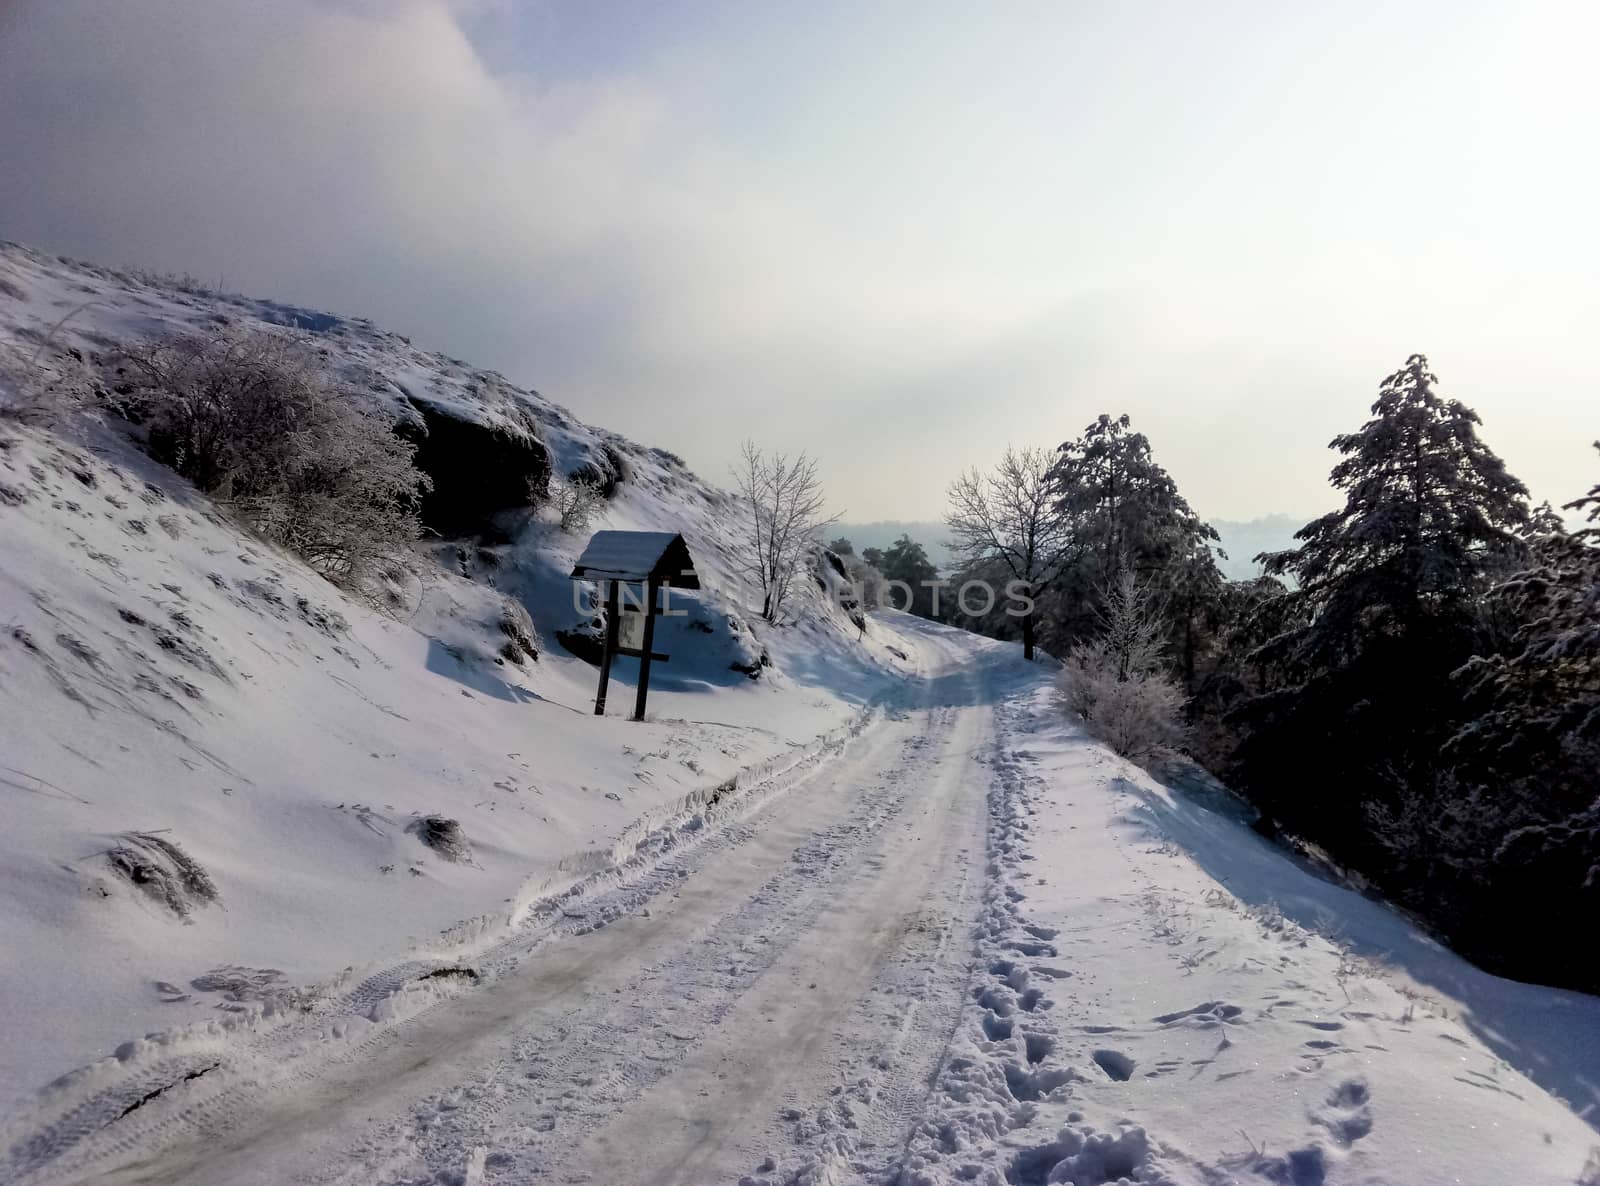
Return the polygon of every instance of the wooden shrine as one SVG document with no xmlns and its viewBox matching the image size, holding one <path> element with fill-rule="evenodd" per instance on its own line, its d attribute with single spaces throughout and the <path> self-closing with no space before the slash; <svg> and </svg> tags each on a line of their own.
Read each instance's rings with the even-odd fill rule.
<svg viewBox="0 0 1600 1186">
<path fill-rule="evenodd" d="M 593 535 L 571 572 L 571 579 L 592 581 L 604 587 L 605 635 L 594 714 L 604 715 L 612 660 L 617 653 L 639 658 L 640 664 L 634 720 L 644 719 L 652 661 L 668 662 L 670 656 L 653 652 L 655 621 L 662 611 L 663 588 L 700 589 L 700 583 L 684 539 L 678 533 L 605 530 Z"/>
</svg>

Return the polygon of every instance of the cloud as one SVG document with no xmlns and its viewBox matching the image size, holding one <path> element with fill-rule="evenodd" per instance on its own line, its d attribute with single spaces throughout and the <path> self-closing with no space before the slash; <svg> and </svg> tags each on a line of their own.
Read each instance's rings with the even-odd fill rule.
<svg viewBox="0 0 1600 1186">
<path fill-rule="evenodd" d="M 484 14 L 481 4 L 172 0 L 137 6 L 67 0 L 16 8 L 0 63 L 0 105 L 27 114 L 0 132 L 0 156 L 32 163 L 0 178 L 0 210 L 19 235 L 101 260 L 167 267 L 373 316 L 457 353 L 503 367 L 623 429 L 678 445 L 702 436 L 709 415 L 730 442 L 749 430 L 752 406 L 768 408 L 782 430 L 832 404 L 844 429 L 853 402 L 926 366 L 932 342 L 951 350 L 982 333 L 984 316 L 960 307 L 984 293 L 919 284 L 921 245 L 823 209 L 791 178 L 769 175 L 685 125 L 671 95 L 645 78 L 604 76 L 557 82 L 489 70 L 462 23 Z"/>
<path fill-rule="evenodd" d="M 857 516 L 938 514 L 948 477 L 1014 441 L 1056 444 L 1103 410 L 1130 410 L 1198 506 L 1233 515 L 1326 502 L 1327 438 L 1359 421 L 1378 379 L 1413 349 L 1429 350 L 1444 377 L 1569 389 L 1596 351 L 1569 344 L 1595 239 L 1535 228 L 1462 256 L 1459 242 L 1520 208 L 1521 190 L 1490 187 L 1463 131 L 1448 124 L 1451 90 L 1407 102 L 1413 42 L 1378 18 L 1278 18 L 1241 37 L 1206 14 L 1173 10 L 1162 27 L 1022 6 L 1002 22 L 951 9 L 729 6 L 628 19 L 609 6 L 497 0 L 13 0 L 0 19 L 0 161 L 27 164 L 0 169 L 0 234 L 83 257 L 189 271 L 237 288 L 362 315 L 543 390 L 590 419 L 682 453 L 714 480 L 744 434 L 819 455 L 837 503 Z M 1474 88 L 1489 74 L 1468 36 L 1433 24 L 1446 78 L 1414 85 Z M 1513 104 L 1472 92 L 1506 144 L 1527 136 Z M 1569 497 L 1587 484 L 1588 455 L 1573 445 L 1548 493 Z M 1396 174 L 1427 136 L 1448 150 L 1426 175 Z M 1552 187 L 1558 211 L 1584 204 L 1585 188 Z M 1594 435 L 1566 406 L 1562 443 Z M 1339 91 L 1349 60 L 1360 56 L 1359 97 Z M 1516 446 L 1541 459 L 1550 449 L 1526 428 Z M 1216 463 L 1239 449 L 1256 456 L 1250 467 Z"/>
</svg>

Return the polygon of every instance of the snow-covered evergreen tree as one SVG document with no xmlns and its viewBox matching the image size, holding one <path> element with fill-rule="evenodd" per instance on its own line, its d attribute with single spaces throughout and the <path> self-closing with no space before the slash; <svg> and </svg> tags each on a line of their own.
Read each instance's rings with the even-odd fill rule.
<svg viewBox="0 0 1600 1186">
<path fill-rule="evenodd" d="M 1425 355 L 1411 355 L 1404 367 L 1384 380 L 1370 420 L 1357 432 L 1336 437 L 1330 447 L 1343 455 L 1329 479 L 1346 496 L 1345 505 L 1298 531 L 1299 548 L 1258 556 L 1270 575 L 1292 575 L 1298 584 L 1289 597 L 1305 610 L 1305 625 L 1279 637 L 1270 647 L 1294 668 L 1310 671 L 1348 658 L 1375 636 L 1416 629 L 1424 618 L 1457 615 L 1498 576 L 1504 575 L 1526 552 L 1520 534 L 1530 521 L 1527 491 L 1477 435 L 1478 415 L 1462 403 L 1440 397 Z"/>
<path fill-rule="evenodd" d="M 950 608 L 950 599 L 947 595 L 940 602 L 931 583 L 939 579 L 938 569 L 930 560 L 923 546 L 903 533 L 886 550 L 868 549 L 876 553 L 875 566 L 880 570 L 883 581 L 905 586 L 894 591 L 893 601 L 896 606 L 923 617 L 933 618 L 943 616 Z"/>
<path fill-rule="evenodd" d="M 1442 398 L 1424 356 L 1416 355 L 1383 382 L 1370 420 L 1357 432 L 1337 437 L 1330 446 L 1343 456 L 1330 475 L 1346 504 L 1297 532 L 1301 547 L 1262 557 L 1269 574 L 1294 576 L 1296 585 L 1266 607 L 1284 626 L 1253 653 L 1266 687 L 1234 714 L 1243 731 L 1235 774 L 1270 816 L 1374 872 L 1386 868 L 1394 853 L 1373 827 L 1374 816 L 1393 818 L 1416 795 L 1429 802 L 1437 795 L 1438 750 L 1460 716 L 1460 689 L 1450 676 L 1479 647 L 1482 597 L 1527 549 L 1522 532 L 1530 520 L 1526 490 L 1477 435 L 1478 416 L 1460 402 Z"/>
<path fill-rule="evenodd" d="M 1175 612 L 1170 617 L 1172 651 L 1187 676 L 1192 676 L 1197 640 L 1190 631 L 1205 612 L 1205 600 L 1220 597 L 1222 581 L 1211 546 L 1219 537 L 1184 500 L 1170 474 L 1154 460 L 1147 436 L 1131 429 L 1130 417 L 1102 414 L 1077 439 L 1061 444 L 1054 469 L 1055 510 L 1074 541 L 1074 555 L 1049 614 L 1055 632 L 1071 642 L 1093 634 L 1102 590 L 1115 586 L 1119 569 L 1126 564 Z"/>
<path fill-rule="evenodd" d="M 1533 545 L 1530 566 L 1497 586 L 1487 600 L 1491 624 L 1506 631 L 1498 646 L 1466 663 L 1455 675 L 1463 694 L 1462 725 L 1442 748 L 1440 787 L 1411 826 L 1394 835 L 1404 854 L 1448 867 L 1454 887 L 1443 922 L 1458 941 L 1519 976 L 1557 980 L 1593 990 L 1600 986 L 1600 974 L 1574 982 L 1563 948 L 1568 917 L 1600 909 L 1600 529 L 1599 486 L 1567 508 L 1588 512 L 1588 526 L 1572 534 L 1551 523 Z"/>
</svg>

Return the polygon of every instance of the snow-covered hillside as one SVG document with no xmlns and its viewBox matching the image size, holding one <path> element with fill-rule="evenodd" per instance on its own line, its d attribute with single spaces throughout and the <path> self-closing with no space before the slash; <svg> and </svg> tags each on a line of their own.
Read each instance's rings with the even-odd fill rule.
<svg viewBox="0 0 1600 1186">
<path fill-rule="evenodd" d="M 0 351 L 115 384 L 111 358 L 127 342 L 224 319 L 291 326 L 313 335 L 332 368 L 422 435 L 418 458 L 434 476 L 430 540 L 383 609 L 346 597 L 295 560 L 249 537 L 185 482 L 133 449 L 115 418 L 91 405 L 0 423 L 0 989 L 7 1034 L 0 1046 L 0 1099 L 22 1095 L 144 1033 L 244 1019 L 299 1001 L 328 979 L 414 950 L 446 954 L 626 861 L 652 831 L 693 818 L 719 789 L 848 727 L 902 665 L 876 628 L 865 637 L 806 581 L 795 626 L 771 629 L 748 615 L 735 583 L 730 499 L 667 455 L 585 425 L 539 396 L 358 321 L 258 301 L 181 291 L 11 246 L 0 247 Z M 542 469 L 597 474 L 616 488 L 598 527 L 681 530 L 706 587 L 672 599 L 683 615 L 662 621 L 648 722 L 630 724 L 634 661 L 619 659 L 607 719 L 592 716 L 596 669 L 559 646 L 556 635 L 589 622 L 566 575 L 582 542 L 525 511 L 527 478 Z M 516 643 L 516 604 L 527 609 L 542 641 L 533 660 Z"/>
</svg>

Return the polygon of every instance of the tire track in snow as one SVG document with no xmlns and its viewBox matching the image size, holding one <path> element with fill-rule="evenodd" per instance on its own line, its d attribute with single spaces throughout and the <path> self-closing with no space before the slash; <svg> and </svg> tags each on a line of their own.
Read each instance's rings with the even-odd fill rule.
<svg viewBox="0 0 1600 1186">
<path fill-rule="evenodd" d="M 845 818 L 819 831 L 795 851 L 790 867 L 770 879 L 693 946 L 651 967 L 620 990 L 618 1000 L 598 1016 L 576 1010 L 551 1047 L 547 1033 L 523 1036 L 512 1056 L 456 1090 L 424 1100 L 418 1111 L 423 1131 L 385 1133 L 385 1141 L 413 1139 L 424 1167 L 435 1174 L 460 1168 L 471 1149 L 483 1144 L 514 1174 L 557 1180 L 580 1138 L 673 1071 L 737 1007 L 746 993 L 785 952 L 784 937 L 808 931 L 836 901 L 838 884 L 858 867 L 862 856 L 901 813 L 928 759 L 920 743 L 941 726 L 942 716 L 933 715 L 878 784 L 868 788 Z"/>
<path fill-rule="evenodd" d="M 905 697 L 948 702 L 918 709 L 887 704 L 886 723 L 855 738 L 848 762 L 832 762 L 843 742 L 805 756 L 717 810 L 719 827 L 674 832 L 664 850 L 644 845 L 634 870 L 606 870 L 583 894 L 555 899 L 518 934 L 474 961 L 484 976 L 476 987 L 433 980 L 424 999 L 394 1006 L 413 1013 L 375 1029 L 345 1010 L 385 1008 L 416 990 L 416 977 L 441 966 L 438 960 L 391 969 L 356 984 L 332 1007 L 317 1001 L 314 1016 L 262 1035 L 219 1035 L 140 1071 L 141 1084 L 223 1051 L 228 1065 L 104 1130 L 60 1125 L 26 1153 L 28 1181 L 217 1182 L 375 1182 L 524 1180 L 535 1165 L 558 1170 L 575 1136 L 649 1089 L 694 1051 L 781 956 L 787 937 L 807 935 L 835 904 L 841 886 L 870 881 L 878 861 L 871 849 L 939 764 L 950 758 L 935 745 L 959 709 L 985 702 L 977 685 L 944 670 Z M 925 1050 L 930 1027 L 905 1022 L 891 1046 L 880 1045 L 855 1117 L 862 1147 L 898 1144 L 917 1095 L 896 1077 L 900 1064 L 930 1064 L 912 1078 L 929 1078 L 938 1050 Z M 772 872 L 742 888 L 723 871 L 790 832 Z M 899 963 L 940 967 L 951 933 L 946 926 L 905 945 Z M 88 1098 L 105 1113 L 128 1094 L 129 1078 Z M 906 997 L 940 992 L 927 972 Z M 551 998 L 514 991 L 524 975 Z M 597 1055 L 609 1069 L 591 1075 Z M 440 996 L 455 1003 L 428 1011 Z M 647 924 L 628 916 L 655 912 Z"/>
<path fill-rule="evenodd" d="M 32 1183 L 72 1180 L 94 1166 L 120 1163 L 200 1131 L 227 1131 L 238 1118 L 253 1111 L 263 1095 L 288 1096 L 321 1079 L 329 1066 L 358 1065 L 398 1037 L 405 1024 L 371 1025 L 373 1010 L 396 998 L 427 972 L 452 965 L 452 960 L 412 960 L 374 973 L 351 988 L 289 1010 L 269 1001 L 260 1012 L 223 1017 L 182 1033 L 126 1043 L 116 1058 L 64 1076 L 41 1092 L 32 1115 L 11 1117 L 4 1132 L 9 1144 L 0 1163 L 0 1182 Z M 717 826 L 663 827 L 623 866 L 601 871 L 530 913 L 524 926 L 474 961 L 487 983 L 511 974 L 552 942 L 584 935 L 622 917 L 680 881 L 718 852 L 754 836 L 752 819 L 828 768 L 856 737 L 874 732 L 867 714 L 842 736 L 829 737 L 797 754 L 788 765 L 764 764 L 748 787 L 719 805 Z M 463 993 L 458 986 L 437 984 L 410 1005 L 414 1015 Z M 125 1117 L 126 1105 L 158 1088 L 177 1087 L 160 1105 Z M 186 1084 L 186 1075 L 221 1058 L 223 1068 L 204 1080 Z M 150 1047 L 173 1049 L 170 1056 L 151 1056 Z"/>
<path fill-rule="evenodd" d="M 128 1082 L 119 1084 L 112 1100 L 96 1096 L 79 1108 L 75 1122 L 55 1125 L 34 1145 L 13 1150 L 13 1164 L 30 1162 L 31 1181 L 60 1181 L 95 1164 L 122 1162 L 174 1139 L 190 1140 L 192 1133 L 228 1134 L 259 1105 L 271 1113 L 272 1101 L 308 1088 L 314 1092 L 330 1064 L 360 1066 L 396 1041 L 406 1041 L 406 1027 L 389 1027 L 328 1057 L 309 1059 L 305 1069 L 272 1065 L 256 1068 L 235 1063 L 233 1082 L 205 1098 L 190 1090 L 180 1106 L 176 1102 L 94 1140 L 100 1128 L 81 1113 L 105 1113 L 128 1093 Z M 740 919 L 747 911 L 750 926 L 770 926 L 776 900 L 801 923 L 826 907 L 828 881 L 849 865 L 849 854 L 864 845 L 903 804 L 906 786 L 916 781 L 909 776 L 887 779 L 873 792 L 861 797 L 852 814 L 824 829 L 797 853 L 796 868 L 744 906 L 729 924 L 729 934 L 740 933 Z M 693 869 L 702 867 L 717 854 L 748 842 L 758 831 L 748 822 L 704 834 L 692 847 L 652 868 L 638 885 L 596 896 L 579 917 L 561 916 L 552 928 L 553 937 L 582 935 L 632 911 L 662 892 L 684 884 Z M 107 1180 L 165 1182 L 186 1164 L 198 1181 L 213 1182 L 208 1150 L 191 1157 L 147 1157 Z M 563 1031 L 572 1050 L 562 1065 L 568 1070 L 582 1059 L 583 1035 L 591 1035 L 590 1049 L 602 1048 L 628 1028 L 615 1024 L 598 1030 L 578 1018 L 586 1005 L 570 1010 Z M 413 969 L 408 966 L 365 981 L 347 996 L 353 1004 L 365 1007 Z M 141 1087 L 187 1066 L 188 1060 L 168 1060 L 137 1078 Z M 608 1099 L 634 1090 L 629 1084 L 650 1079 L 647 1073 L 623 1074 Z M 418 1144 L 418 1157 L 461 1165 L 456 1148 L 429 1154 Z M 694 980 L 706 994 L 719 987 L 715 970 L 699 969 Z M 786 899 L 797 876 L 818 882 L 815 890 Z M 743 976 L 728 980 L 745 988 L 762 965 L 751 958 Z M 404 1145 L 405 1135 L 397 1131 L 386 1142 L 385 1159 L 392 1161 L 395 1140 Z M 922 722 L 922 736 L 939 725 L 931 716 Z M 451 1101 L 445 1111 L 472 1112 Z M 728 947 L 714 942 L 705 950 L 720 953 Z M 524 962 L 530 951 L 522 951 L 514 962 Z M 414 966 L 419 970 L 439 967 L 434 963 Z M 470 1001 L 475 994 L 456 992 Z"/>
<path fill-rule="evenodd" d="M 934 722 L 938 735 L 909 743 L 923 748 L 922 776 L 905 809 L 837 887 L 824 917 L 793 941 L 781 960 L 676 1077 L 616 1116 L 579 1157 L 576 1168 L 590 1180 L 625 1180 L 672 1186 L 739 1180 L 745 1186 L 875 1180 L 896 1160 L 929 1088 L 971 970 L 963 955 L 952 962 L 953 938 L 966 935 L 977 911 L 979 886 L 972 872 L 983 851 L 982 792 L 972 787 L 973 734 L 988 729 L 990 690 L 975 672 L 963 669 L 941 684 L 946 703 Z"/>
</svg>

